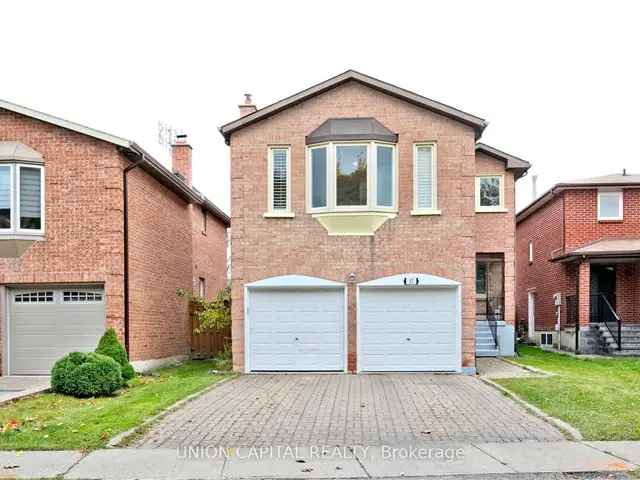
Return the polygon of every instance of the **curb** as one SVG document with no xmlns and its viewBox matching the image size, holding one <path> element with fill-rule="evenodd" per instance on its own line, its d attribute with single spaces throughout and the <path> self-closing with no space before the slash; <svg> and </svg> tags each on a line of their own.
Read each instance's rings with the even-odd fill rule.
<svg viewBox="0 0 640 480">
<path fill-rule="evenodd" d="M 187 403 L 216 388 L 222 384 L 237 377 L 237 374 L 230 373 L 226 377 L 202 390 L 192 394 L 176 402 L 168 407 L 164 410 L 143 421 L 142 423 L 126 431 L 119 433 L 110 440 L 104 448 L 108 449 L 122 447 L 124 442 L 130 437 L 147 428 L 153 423 L 183 406 Z"/>
<path fill-rule="evenodd" d="M 508 389 L 489 379 L 485 378 L 479 377 L 481 381 L 493 387 L 512 398 L 515 401 L 536 416 L 547 422 L 552 424 L 559 429 L 562 433 L 571 437 L 571 440 L 583 442 L 583 435 L 574 427 L 563 421 L 555 417 L 549 415 L 523 399 L 515 393 Z"/>
<path fill-rule="evenodd" d="M 556 373 L 548 372 L 538 368 L 518 363 L 510 359 L 505 358 L 501 358 L 501 360 L 505 362 L 523 369 L 542 375 L 547 376 L 549 377 L 559 375 Z"/>
</svg>

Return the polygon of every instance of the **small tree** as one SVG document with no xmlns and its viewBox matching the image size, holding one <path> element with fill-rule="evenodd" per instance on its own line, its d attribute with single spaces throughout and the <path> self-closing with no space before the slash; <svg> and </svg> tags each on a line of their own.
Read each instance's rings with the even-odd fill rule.
<svg viewBox="0 0 640 480">
<path fill-rule="evenodd" d="M 207 330 L 214 330 L 219 331 L 224 329 L 231 325 L 231 290 L 228 286 L 219 291 L 215 299 L 210 301 L 205 298 L 194 295 L 181 289 L 177 290 L 177 295 L 182 298 L 186 298 L 196 306 L 196 315 L 199 321 L 199 326 L 193 330 L 197 335 Z"/>
<path fill-rule="evenodd" d="M 123 346 L 121 345 L 113 328 L 108 328 L 101 338 L 95 351 L 96 353 L 108 356 L 115 360 L 121 367 L 122 371 L 122 376 L 125 381 L 129 380 L 135 376 L 134 370 L 131 364 L 129 363 L 127 353 Z"/>
</svg>

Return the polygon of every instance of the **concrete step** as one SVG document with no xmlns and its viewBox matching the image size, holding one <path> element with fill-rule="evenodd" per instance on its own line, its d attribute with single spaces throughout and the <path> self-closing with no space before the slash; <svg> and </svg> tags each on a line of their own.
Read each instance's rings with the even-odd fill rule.
<svg viewBox="0 0 640 480">
<path fill-rule="evenodd" d="M 476 357 L 495 357 L 499 356 L 499 351 L 496 349 L 480 349 L 476 348 Z"/>
<path fill-rule="evenodd" d="M 616 350 L 613 350 L 609 352 L 609 353 L 614 356 L 640 356 L 640 350 L 624 350 L 624 349 L 620 351 Z"/>
</svg>

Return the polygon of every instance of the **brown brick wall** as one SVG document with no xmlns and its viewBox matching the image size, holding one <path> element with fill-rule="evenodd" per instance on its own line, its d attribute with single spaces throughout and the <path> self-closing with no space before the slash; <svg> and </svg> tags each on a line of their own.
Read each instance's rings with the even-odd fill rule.
<svg viewBox="0 0 640 480">
<path fill-rule="evenodd" d="M 553 294 L 557 292 L 567 292 L 566 265 L 550 262 L 549 259 L 563 247 L 563 198 L 560 194 L 539 210 L 517 224 L 516 237 L 516 294 L 517 298 L 516 315 L 518 324 L 526 326 L 528 322 L 528 293 L 531 289 L 535 289 L 535 320 L 536 330 L 552 330 L 556 322 Z M 533 263 L 529 264 L 528 257 L 529 241 L 533 241 Z"/>
<path fill-rule="evenodd" d="M 488 174 L 504 174 L 505 207 L 509 211 L 505 213 L 476 213 L 474 224 L 475 245 L 477 253 L 504 253 L 504 270 L 505 322 L 512 325 L 515 323 L 515 176 L 510 172 L 505 172 L 505 163 L 479 152 L 476 156 L 476 166 L 475 170 L 477 175 Z"/>
<path fill-rule="evenodd" d="M 197 294 L 198 278 L 205 278 L 205 297 L 212 300 L 227 284 L 227 255 L 226 226 L 216 218 L 207 212 L 207 230 L 205 235 L 202 229 L 202 209 L 193 205 L 191 213 L 192 217 L 193 253 L 193 292 Z"/>
<path fill-rule="evenodd" d="M 445 277 L 461 282 L 463 295 L 463 366 L 475 366 L 475 287 L 474 192 L 475 167 L 474 133 L 471 128 L 353 82 L 350 82 L 235 133 L 231 139 L 232 217 L 233 341 L 234 367 L 240 371 L 244 366 L 243 284 L 275 275 L 302 274 L 344 282 L 350 272 L 355 272 L 357 282 L 405 272 L 423 272 Z M 399 215 L 382 226 L 373 237 L 329 237 L 325 229 L 305 211 L 305 136 L 327 119 L 334 117 L 374 117 L 399 135 Z M 413 203 L 412 173 L 413 142 L 436 141 L 438 157 L 438 206 L 442 212 L 442 216 L 410 216 Z M 273 144 L 291 145 L 293 219 L 264 219 L 263 214 L 267 209 L 267 147 Z M 352 286 L 349 290 L 348 346 L 350 371 L 355 368 L 356 351 L 355 324 L 355 305 Z"/>
</svg>

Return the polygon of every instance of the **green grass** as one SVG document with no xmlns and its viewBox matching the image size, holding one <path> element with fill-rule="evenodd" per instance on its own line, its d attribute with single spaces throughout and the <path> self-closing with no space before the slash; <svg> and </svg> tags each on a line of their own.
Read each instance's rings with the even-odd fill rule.
<svg viewBox="0 0 640 480">
<path fill-rule="evenodd" d="M 212 361 L 190 361 L 183 364 L 158 370 L 153 376 L 136 376 L 130 383 L 130 387 L 119 391 L 112 397 L 89 399 L 80 399 L 53 393 L 44 393 L 33 397 L 17 400 L 0 407 L 0 425 L 4 431 L 0 433 L 0 449 L 25 450 L 48 450 L 71 449 L 90 450 L 104 447 L 111 437 L 138 425 L 147 418 L 162 411 L 177 401 L 221 380 L 223 375 L 211 375 Z M 14 430 L 10 428 L 11 423 L 19 427 Z"/>
<path fill-rule="evenodd" d="M 556 376 L 540 378 L 498 379 L 497 382 L 552 416 L 562 419 L 579 430 L 586 440 L 640 440 L 640 359 L 626 358 L 578 358 L 542 350 L 535 347 L 519 347 L 520 356 L 514 362 L 548 371 Z"/>
</svg>

